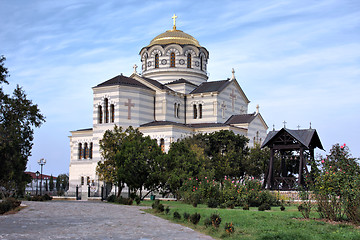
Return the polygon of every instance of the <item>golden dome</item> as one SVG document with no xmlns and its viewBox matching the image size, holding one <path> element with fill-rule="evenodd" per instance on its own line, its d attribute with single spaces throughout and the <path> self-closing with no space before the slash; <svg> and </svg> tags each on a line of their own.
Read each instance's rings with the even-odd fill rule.
<svg viewBox="0 0 360 240">
<path fill-rule="evenodd" d="M 188 44 L 193 45 L 197 47 L 201 47 L 199 43 L 195 38 L 188 34 L 180 30 L 177 30 L 175 26 L 173 30 L 169 30 L 155 37 L 150 43 L 147 47 L 150 47 L 157 44 L 162 45 L 170 44 L 172 43 L 184 45 L 184 44 Z"/>
</svg>

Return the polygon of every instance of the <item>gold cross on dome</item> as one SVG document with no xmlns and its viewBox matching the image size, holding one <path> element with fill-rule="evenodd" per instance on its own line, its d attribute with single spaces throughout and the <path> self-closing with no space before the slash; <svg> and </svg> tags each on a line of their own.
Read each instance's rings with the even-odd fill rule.
<svg viewBox="0 0 360 240">
<path fill-rule="evenodd" d="M 172 17 L 173 21 L 173 28 L 175 31 L 176 27 L 176 18 L 179 17 L 174 14 Z"/>
</svg>

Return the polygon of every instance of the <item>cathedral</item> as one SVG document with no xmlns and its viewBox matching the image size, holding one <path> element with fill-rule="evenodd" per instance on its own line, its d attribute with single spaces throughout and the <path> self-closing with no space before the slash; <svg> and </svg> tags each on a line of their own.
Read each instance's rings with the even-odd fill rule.
<svg viewBox="0 0 360 240">
<path fill-rule="evenodd" d="M 146 46 L 141 49 L 139 54 L 141 59 L 142 69 L 139 74 L 136 64 L 132 76 L 118 75 L 93 87 L 93 124 L 92 128 L 71 131 L 70 142 L 69 192 L 74 192 L 77 185 L 81 191 L 88 191 L 89 185 L 94 193 L 99 192 L 99 188 L 103 183 L 99 181 L 96 172 L 97 163 L 102 160 L 99 148 L 99 142 L 102 138 L 105 131 L 113 128 L 115 124 L 126 129 L 129 125 L 138 128 L 143 134 L 157 140 L 163 152 L 168 151 L 172 142 L 199 133 L 208 133 L 223 130 L 230 130 L 237 134 L 243 135 L 249 138 L 249 148 L 256 143 L 261 144 L 266 137 L 268 126 L 259 112 L 259 106 L 250 114 L 248 108 L 249 100 L 237 81 L 233 69 L 231 78 L 217 81 L 208 81 L 207 65 L 209 58 L 209 52 L 192 36 L 176 28 L 175 14 L 173 28 L 157 36 Z"/>
</svg>

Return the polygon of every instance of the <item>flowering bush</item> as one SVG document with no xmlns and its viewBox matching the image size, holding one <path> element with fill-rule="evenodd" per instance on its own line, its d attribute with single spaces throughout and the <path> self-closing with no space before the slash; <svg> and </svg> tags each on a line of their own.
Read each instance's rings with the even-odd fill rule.
<svg viewBox="0 0 360 240">
<path fill-rule="evenodd" d="M 314 186 L 314 191 L 315 197 L 318 203 L 318 210 L 321 216 L 325 218 L 337 221 L 343 219 L 345 215 L 349 221 L 356 222 L 360 222 L 360 166 L 356 159 L 351 157 L 349 149 L 345 144 L 341 146 L 337 144 L 332 147 L 329 155 L 321 160 L 318 164 L 321 169 L 315 178 Z"/>
<path fill-rule="evenodd" d="M 233 223 L 225 223 L 225 231 L 229 234 L 235 233 L 233 232 L 235 231 L 234 228 Z"/>
<path fill-rule="evenodd" d="M 186 181 L 181 189 L 181 195 L 184 201 L 195 206 L 199 203 L 207 203 L 209 207 L 217 207 L 218 205 L 230 208 L 234 208 L 236 206 L 244 206 L 257 207 L 265 203 L 272 206 L 280 205 L 279 203 L 274 195 L 267 191 L 263 191 L 261 188 L 261 184 L 259 180 L 252 178 L 247 178 L 243 180 L 229 178 L 225 176 L 223 181 L 221 183 L 203 176 L 203 179 L 194 178 L 190 178 Z"/>
</svg>

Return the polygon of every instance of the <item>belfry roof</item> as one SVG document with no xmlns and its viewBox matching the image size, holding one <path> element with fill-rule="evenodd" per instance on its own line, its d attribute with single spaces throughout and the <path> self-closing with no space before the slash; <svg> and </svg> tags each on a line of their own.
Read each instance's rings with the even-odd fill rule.
<svg viewBox="0 0 360 240">
<path fill-rule="evenodd" d="M 294 140 L 298 141 L 300 143 L 308 149 L 317 147 L 323 150 L 324 150 L 321 142 L 316 130 L 314 129 L 309 129 L 293 130 L 285 128 L 280 129 L 282 130 L 276 131 L 270 131 L 264 141 L 261 147 L 270 146 L 279 136 L 280 138 L 281 134 L 285 132 L 292 136 Z"/>
<path fill-rule="evenodd" d="M 190 84 L 194 86 L 198 86 L 182 78 L 179 79 L 165 84 L 166 85 L 179 84 L 183 83 L 187 84 Z"/>
<path fill-rule="evenodd" d="M 95 86 L 94 88 L 106 86 L 113 86 L 118 85 L 134 87 L 138 87 L 150 90 L 152 90 L 152 89 L 143 84 L 136 80 L 132 78 L 127 77 L 122 75 L 119 75 Z"/>
</svg>

